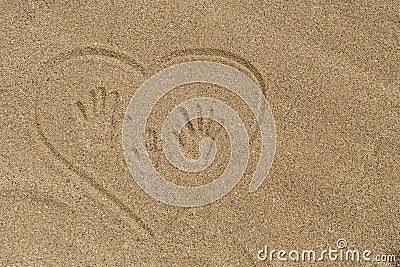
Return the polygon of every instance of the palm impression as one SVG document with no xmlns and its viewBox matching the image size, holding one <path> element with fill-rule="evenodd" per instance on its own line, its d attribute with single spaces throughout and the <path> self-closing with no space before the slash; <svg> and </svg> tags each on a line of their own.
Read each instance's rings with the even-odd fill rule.
<svg viewBox="0 0 400 267">
<path fill-rule="evenodd" d="M 144 70 L 139 64 L 124 55 L 103 49 L 86 48 L 62 54 L 48 62 L 45 67 L 42 79 L 36 89 L 37 102 L 36 111 L 36 122 L 42 138 L 56 156 L 71 169 L 79 173 L 93 177 L 97 184 L 112 186 L 112 180 L 123 175 L 124 162 L 120 145 L 122 122 L 126 106 L 131 96 L 144 79 Z"/>
</svg>

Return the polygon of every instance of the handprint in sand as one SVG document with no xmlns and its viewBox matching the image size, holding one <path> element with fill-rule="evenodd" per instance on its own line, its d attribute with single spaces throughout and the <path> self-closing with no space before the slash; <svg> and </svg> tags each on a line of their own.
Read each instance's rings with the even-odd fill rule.
<svg viewBox="0 0 400 267">
<path fill-rule="evenodd" d="M 120 94 L 116 91 L 107 91 L 107 88 L 98 85 L 95 89 L 90 89 L 85 98 L 76 101 L 76 113 L 82 127 L 83 138 L 86 138 L 86 151 L 91 152 L 100 153 L 113 148 L 113 140 L 115 140 L 117 119 L 117 108 L 120 101 Z"/>
</svg>

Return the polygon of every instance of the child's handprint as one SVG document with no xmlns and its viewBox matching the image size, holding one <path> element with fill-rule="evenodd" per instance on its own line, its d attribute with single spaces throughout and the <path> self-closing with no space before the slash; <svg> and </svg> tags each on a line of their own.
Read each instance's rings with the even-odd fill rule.
<svg viewBox="0 0 400 267">
<path fill-rule="evenodd" d="M 111 148 L 113 144 L 113 140 L 115 137 L 116 129 L 116 120 L 118 103 L 120 102 L 120 94 L 116 91 L 111 91 L 107 92 L 106 87 L 99 86 L 94 89 L 89 90 L 86 99 L 77 100 L 76 105 L 83 128 L 90 131 L 84 131 L 86 140 L 86 151 L 101 152 Z"/>
</svg>

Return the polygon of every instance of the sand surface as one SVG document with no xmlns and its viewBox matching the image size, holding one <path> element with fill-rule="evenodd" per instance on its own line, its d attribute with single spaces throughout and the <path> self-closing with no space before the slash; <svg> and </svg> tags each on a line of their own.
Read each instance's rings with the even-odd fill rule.
<svg viewBox="0 0 400 267">
<path fill-rule="evenodd" d="M 302 1 L 295 5 L 269 1 L 168 1 L 77 3 L 66 4 L 56 1 L 1 1 L 0 6 L 0 216 L 0 266 L 309 266 L 309 262 L 260 261 L 256 254 L 263 248 L 293 250 L 336 248 L 338 239 L 346 239 L 348 249 L 371 250 L 373 254 L 396 255 L 400 261 L 400 184 L 399 180 L 400 120 L 400 4 L 396 1 L 372 1 L 367 4 L 356 1 Z M 272 166 L 262 185 L 253 193 L 248 190 L 259 159 L 262 145 L 255 117 L 244 101 L 225 88 L 212 84 L 191 83 L 180 86 L 163 96 L 153 108 L 147 122 L 145 140 L 147 151 L 156 170 L 168 181 L 186 187 L 206 185 L 220 176 L 228 165 L 232 148 L 229 135 L 220 124 L 210 119 L 198 118 L 185 125 L 180 135 L 181 153 L 191 160 L 200 158 L 199 143 L 203 137 L 213 138 L 218 148 L 214 161 L 206 170 L 194 173 L 182 171 L 171 164 L 162 151 L 161 131 L 165 118 L 178 104 L 195 97 L 215 98 L 230 106 L 242 120 L 249 137 L 250 151 L 246 169 L 237 185 L 225 196 L 207 205 L 185 208 L 165 204 L 149 195 L 135 182 L 125 162 L 122 143 L 122 131 L 125 112 L 136 90 L 148 79 L 163 69 L 190 61 L 207 61 L 228 65 L 247 75 L 262 91 L 273 115 L 276 129 L 276 151 Z M 324 260 L 312 266 L 399 266 L 398 263 L 354 263 Z"/>
</svg>

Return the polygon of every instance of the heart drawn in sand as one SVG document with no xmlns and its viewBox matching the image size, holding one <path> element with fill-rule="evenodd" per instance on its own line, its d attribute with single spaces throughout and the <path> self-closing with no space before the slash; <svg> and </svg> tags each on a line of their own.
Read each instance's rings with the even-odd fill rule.
<svg viewBox="0 0 400 267">
<path fill-rule="evenodd" d="M 132 205 L 125 203 L 139 203 L 143 194 L 137 185 L 156 199 L 174 206 L 200 206 L 214 201 L 225 195 L 237 184 L 241 177 L 255 177 L 247 187 L 253 192 L 260 186 L 272 164 L 275 151 L 275 126 L 271 111 L 265 98 L 266 85 L 260 73 L 252 64 L 236 56 L 221 50 L 194 49 L 178 51 L 160 59 L 149 70 L 125 54 L 102 48 L 87 47 L 63 53 L 44 64 L 35 90 L 36 102 L 35 122 L 40 138 L 54 155 L 66 166 L 81 177 L 85 182 L 124 214 L 133 219 L 151 234 L 151 231 L 132 210 Z M 211 183 L 220 188 L 209 190 L 204 186 L 192 200 L 191 191 L 200 188 L 174 184 L 173 177 L 195 176 L 202 172 L 216 175 Z M 157 173 L 159 178 L 151 182 L 152 173 Z M 143 168 L 145 160 L 151 168 Z M 217 194 L 201 198 L 209 192 Z M 222 150 L 226 157 L 217 157 Z M 145 115 L 136 116 L 145 109 Z M 187 166 L 194 163 L 201 165 L 192 167 Z M 166 121 L 170 126 L 162 128 Z M 224 168 L 232 170 L 224 174 Z M 229 180 L 236 174 L 232 184 Z M 174 142 L 173 146 L 168 146 L 168 142 Z M 168 185 L 164 189 L 161 184 Z M 159 189 L 163 192 L 160 196 Z"/>
</svg>

